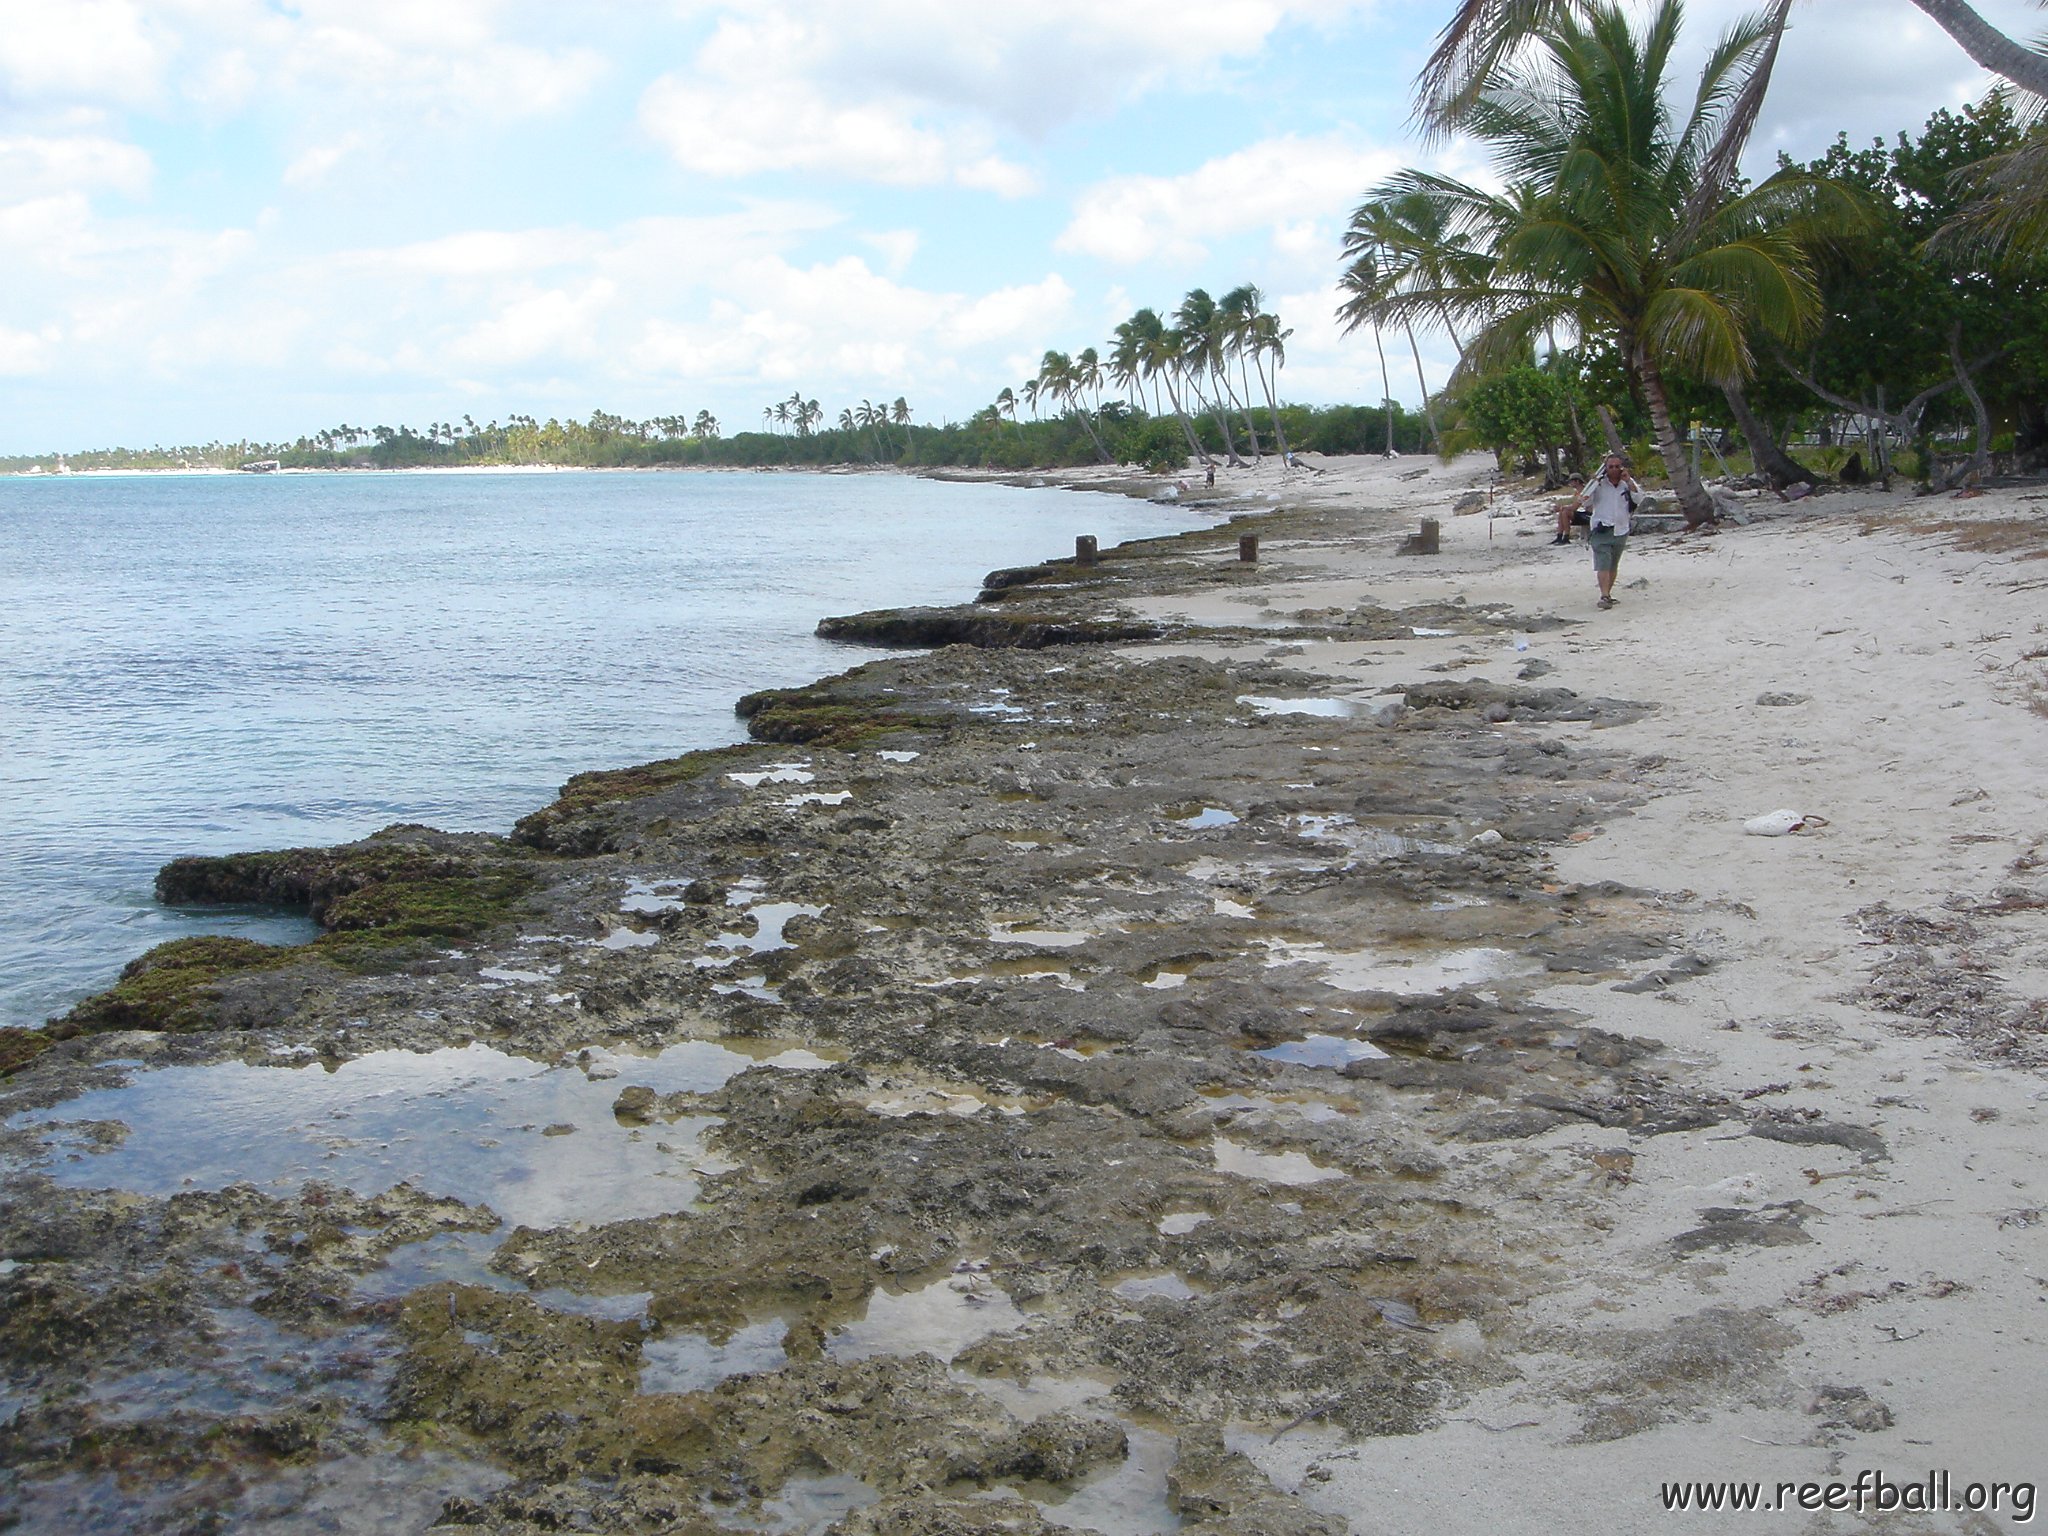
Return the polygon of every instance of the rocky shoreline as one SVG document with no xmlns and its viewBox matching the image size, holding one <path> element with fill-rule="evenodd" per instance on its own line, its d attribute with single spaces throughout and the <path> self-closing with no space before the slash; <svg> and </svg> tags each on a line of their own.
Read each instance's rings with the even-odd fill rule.
<svg viewBox="0 0 2048 1536">
<path fill-rule="evenodd" d="M 1390 590 L 1403 536 L 1486 475 L 1466 464 L 1364 494 L 1307 496 L 1220 527 L 1002 574 L 970 605 L 828 619 L 821 634 L 922 650 L 740 701 L 751 743 L 577 778 L 504 838 L 397 826 L 348 847 L 175 861 L 159 879 L 164 899 L 302 903 L 324 933 L 292 951 L 197 939 L 163 947 L 14 1054 L 2 1102 L 0 1495 L 27 1531 L 113 1518 L 134 1531 L 342 1529 L 933 1532 L 1319 1532 L 1400 1527 L 1344 1490 L 1360 1447 L 1422 1445 L 1518 1392 L 1563 1416 L 1548 1445 L 1611 1443 L 1684 1420 L 1785 1407 L 1799 1329 L 1779 1307 L 1717 1294 L 1711 1270 L 1811 1240 L 1816 1211 L 1797 1200 L 1711 1199 L 1657 1240 L 1669 1314 L 1574 1342 L 1543 1311 L 1590 1282 L 1660 1146 L 1737 1143 L 1858 1181 L 1883 1177 L 1894 1150 L 1868 1116 L 1733 1081 L 1650 1016 L 1726 1011 L 1732 901 L 1626 860 L 1600 874 L 1582 858 L 1672 790 L 1669 702 L 1559 682 L 1541 654 L 1575 634 L 1541 594 L 1455 580 L 1385 597 L 1327 586 L 1332 551 Z M 275 1152 L 304 1126 L 220 1121 L 250 1173 L 216 1178 L 131 1144 L 122 1098 L 176 1072 L 188 1095 L 376 1078 L 390 1123 L 344 1092 L 313 1151 Z M 1834 1382 L 1809 1451 L 1891 1424 L 1871 1385 Z M 1266 559 L 1238 561 L 1239 532 L 1258 531 Z M 1541 1387 L 1544 1356 L 1576 1361 Z"/>
</svg>

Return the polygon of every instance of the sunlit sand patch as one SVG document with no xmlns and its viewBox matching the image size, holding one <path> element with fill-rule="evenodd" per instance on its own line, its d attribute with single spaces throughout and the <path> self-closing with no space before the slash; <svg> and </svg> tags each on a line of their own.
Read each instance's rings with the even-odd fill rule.
<svg viewBox="0 0 2048 1536">
<path fill-rule="evenodd" d="M 1219 1171 L 1247 1178 L 1285 1185 L 1307 1185 L 1345 1176 L 1342 1170 L 1316 1163 L 1305 1154 L 1297 1152 L 1269 1153 L 1260 1151 L 1226 1137 L 1218 1136 L 1212 1142 L 1213 1163 Z"/>
</svg>

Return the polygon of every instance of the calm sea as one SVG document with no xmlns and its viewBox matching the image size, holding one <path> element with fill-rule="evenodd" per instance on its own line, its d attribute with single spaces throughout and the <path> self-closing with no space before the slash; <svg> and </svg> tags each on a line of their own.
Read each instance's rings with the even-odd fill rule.
<svg viewBox="0 0 2048 1536">
<path fill-rule="evenodd" d="M 124 961 L 162 940 L 209 931 L 296 942 L 307 925 L 275 913 L 161 909 L 150 896 L 154 872 L 171 856 L 347 841 L 399 820 L 495 831 L 548 800 L 570 774 L 743 739 L 731 703 L 746 690 L 803 682 L 861 659 L 811 635 L 819 616 L 880 606 L 964 600 L 987 570 L 1063 552 L 1082 531 L 1109 543 L 1187 527 L 1187 514 L 1123 498 L 868 476 L 595 473 L 452 475 L 0 478 L 0 1025 L 34 1024 L 109 983 Z"/>
</svg>

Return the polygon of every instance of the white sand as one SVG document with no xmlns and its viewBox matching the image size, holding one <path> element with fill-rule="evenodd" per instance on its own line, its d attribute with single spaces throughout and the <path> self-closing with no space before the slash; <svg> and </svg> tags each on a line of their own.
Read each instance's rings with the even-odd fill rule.
<svg viewBox="0 0 2048 1536">
<path fill-rule="evenodd" d="M 1227 487 L 1401 512 L 1361 518 L 1355 543 L 1269 543 L 1262 557 L 1296 582 L 1147 607 L 1231 622 L 1329 605 L 1464 600 L 1584 621 L 1528 638 L 1426 638 L 1371 646 L 1310 644 L 1297 661 L 1361 698 L 1452 659 L 1478 663 L 1448 675 L 1508 683 L 1533 658 L 1556 669 L 1535 685 L 1658 703 L 1650 718 L 1624 727 L 1502 725 L 1662 763 L 1638 771 L 1650 802 L 1558 857 L 1566 880 L 1614 880 L 1666 894 L 1676 924 L 1716 968 L 1657 995 L 1560 985 L 1543 998 L 1619 1033 L 1657 1038 L 1731 1097 L 1785 1085 L 1750 1102 L 1876 1130 L 1891 1157 L 1868 1165 L 1838 1146 L 1786 1145 L 1740 1135 L 1741 1121 L 1653 1138 L 1571 1126 L 1473 1155 L 1537 1160 L 1566 1202 L 1597 1201 L 1608 1230 L 1552 1267 L 1560 1283 L 1529 1299 L 1511 1336 L 1482 1339 L 1466 1324 L 1433 1341 L 1446 1351 L 1492 1355 L 1516 1374 L 1428 1434 L 1352 1444 L 1313 1426 L 1243 1444 L 1280 1484 L 1365 1531 L 1586 1532 L 1867 1529 L 1875 1515 L 1664 1514 L 1657 1485 L 1673 1479 L 1849 1479 L 1866 1466 L 1898 1483 L 1946 1468 L 1957 1483 L 2048 1475 L 2048 1135 L 2048 1080 L 1852 1000 L 1883 956 L 1853 917 L 1874 902 L 1929 915 L 2013 885 L 2048 900 L 2048 873 L 2011 867 L 2030 852 L 2047 856 L 2048 661 L 2048 561 L 1959 551 L 1952 537 L 1914 531 L 1941 520 L 2043 519 L 2043 494 L 2006 492 L 1965 500 L 1873 492 L 1826 495 L 1710 537 L 1636 539 L 1622 562 L 1616 609 L 1598 613 L 1586 547 L 1550 548 L 1548 498 L 1496 506 L 1503 516 L 1449 514 L 1454 491 L 1490 479 L 1483 460 L 1446 468 L 1415 460 L 1335 462 L 1324 476 L 1227 473 Z M 1675 1421 L 1602 1444 L 1577 1442 L 1585 1411 L 1564 1393 L 1590 1379 L 1593 1333 L 1662 1326 L 1711 1306 L 1756 1311 L 1797 1334 L 1769 1370 L 1675 1409 Z M 1711 1206 L 1758 1209 L 1793 1202 L 1811 1242 L 1677 1256 L 1670 1242 Z M 2020 998 L 2048 997 L 2048 911 L 1979 918 L 1983 967 Z M 1825 1430 L 1807 1402 L 1824 1387 L 1861 1387 L 1892 1411 L 1891 1428 Z M 1743 820 L 1784 806 L 1826 817 L 1825 830 L 1782 839 L 1742 835 Z M 2006 1531 L 2007 1518 L 1890 1516 L 1883 1530 Z M 1441 556 L 1394 558 L 1395 530 L 1440 515 Z M 1589 1166 L 1591 1150 L 1632 1150 L 1634 1181 L 1620 1184 Z M 1767 691 L 1809 696 L 1785 708 L 1757 704 Z M 1859 513 L 1889 514 L 1897 523 L 1866 534 Z M 1546 1330 L 1579 1347 L 1545 1350 Z"/>
</svg>

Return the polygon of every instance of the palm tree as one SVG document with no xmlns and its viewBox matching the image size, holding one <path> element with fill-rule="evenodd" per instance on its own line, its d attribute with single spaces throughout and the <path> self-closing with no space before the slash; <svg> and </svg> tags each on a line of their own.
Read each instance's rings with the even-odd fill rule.
<svg viewBox="0 0 2048 1536">
<path fill-rule="evenodd" d="M 1462 0 L 1418 78 L 1417 114 L 1429 130 L 1441 133 L 1457 126 L 1489 79 L 1529 42 L 1554 30 L 1566 17 L 1591 11 L 1589 0 Z M 2048 57 L 2012 40 L 1989 25 L 1965 0 L 1910 0 L 1949 34 L 1976 63 L 2035 95 L 2048 99 Z M 1772 0 L 1761 18 L 1768 34 L 1760 67 L 1746 83 L 1748 88 L 1729 116 L 1733 149 L 1703 166 L 1708 184 L 1724 185 L 1760 108 L 1782 34 L 1789 21 L 1791 0 Z"/>
<path fill-rule="evenodd" d="M 707 410 L 699 410 L 692 427 L 693 434 L 701 439 L 716 439 L 720 434 L 720 426 L 716 418 Z"/>
<path fill-rule="evenodd" d="M 899 396 L 889 406 L 890 421 L 904 430 L 906 443 L 906 452 L 914 453 L 914 438 L 911 432 L 911 410 L 904 397 Z"/>
<path fill-rule="evenodd" d="M 1180 339 L 1180 362 L 1182 374 L 1198 404 L 1208 407 L 1218 424 L 1230 465 L 1241 468 L 1242 464 L 1222 401 L 1211 402 L 1200 385 L 1205 374 L 1212 385 L 1220 385 L 1219 395 L 1227 397 L 1227 382 L 1222 373 L 1222 324 L 1216 304 L 1205 289 L 1190 290 L 1175 313 L 1175 330 Z"/>
<path fill-rule="evenodd" d="M 1349 334 L 1360 326 L 1372 322 L 1385 286 L 1372 255 L 1368 253 L 1354 260 L 1339 277 L 1339 289 L 1349 295 L 1339 307 L 1338 315 L 1346 320 L 1343 334 Z M 1395 457 L 1395 403 L 1391 395 L 1390 377 L 1385 358 L 1381 327 L 1373 323 L 1372 330 L 1383 383 L 1382 403 L 1386 422 L 1386 457 Z"/>
<path fill-rule="evenodd" d="M 1750 333 L 1790 339 L 1812 326 L 1820 309 L 1811 267 L 1792 231 L 1793 220 L 1843 212 L 1846 194 L 1797 171 L 1782 171 L 1757 187 L 1701 201 L 1697 191 L 1779 36 L 1768 13 L 1737 22 L 1713 49 L 1685 119 L 1677 122 L 1662 98 L 1682 13 L 1678 0 L 1661 0 L 1638 35 L 1619 5 L 1602 0 L 1558 16 L 1554 33 L 1533 46 L 1534 59 L 1500 65 L 1463 110 L 1462 125 L 1494 154 L 1507 191 L 1490 194 L 1448 178 L 1409 171 L 1379 190 L 1382 197 L 1416 196 L 1430 201 L 1446 230 L 1473 238 L 1492 261 L 1484 276 L 1448 274 L 1442 286 L 1388 289 L 1362 310 L 1376 323 L 1443 314 L 1478 326 L 1459 367 L 1475 372 L 1528 353 L 1536 338 L 1557 328 L 1612 337 L 1650 415 L 1658 449 L 1691 527 L 1715 518 L 1714 504 L 1692 471 L 1672 423 L 1663 371 L 1673 365 L 1710 380 L 1741 380 L 1751 372 Z"/>
<path fill-rule="evenodd" d="M 1009 416 L 1021 442 L 1021 426 L 1016 419 L 1017 398 L 1014 391 L 1006 385 L 998 394 L 994 403 L 999 414 Z"/>
<path fill-rule="evenodd" d="M 1380 283 L 1388 287 L 1443 288 L 1454 277 L 1470 281 L 1484 275 L 1487 260 L 1444 228 L 1438 207 L 1427 198 L 1409 197 L 1369 200 L 1353 211 L 1344 240 L 1344 255 L 1354 263 L 1370 254 Z M 1412 324 L 1405 324 L 1433 444 L 1441 451 L 1441 439 Z M 1443 325 L 1453 346 L 1462 353 L 1462 345 L 1450 317 L 1440 313 L 1432 318 Z M 1347 303 L 1338 314 L 1355 324 Z"/>
<path fill-rule="evenodd" d="M 1284 461 L 1290 458 L 1291 452 L 1277 408 L 1277 374 L 1285 359 L 1285 340 L 1293 334 L 1292 328 L 1282 328 L 1278 316 L 1262 309 L 1263 295 L 1253 286 L 1249 291 L 1246 318 L 1246 347 L 1250 354 L 1252 365 L 1266 396 L 1276 441 Z M 1272 364 L 1270 376 L 1265 363 L 1270 357 Z"/>
</svg>

